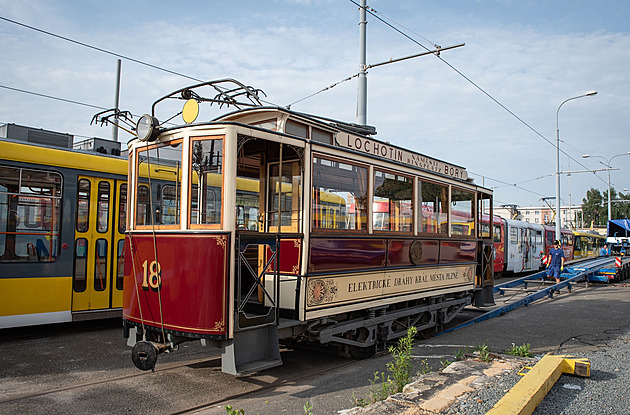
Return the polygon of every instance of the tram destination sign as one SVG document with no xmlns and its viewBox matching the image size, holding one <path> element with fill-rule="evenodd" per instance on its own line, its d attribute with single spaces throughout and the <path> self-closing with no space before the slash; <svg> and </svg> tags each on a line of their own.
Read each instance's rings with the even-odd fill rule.
<svg viewBox="0 0 630 415">
<path fill-rule="evenodd" d="M 465 168 L 447 163 L 421 154 L 405 150 L 391 145 L 367 138 L 355 136 L 347 133 L 337 133 L 336 138 L 337 144 L 342 147 L 364 153 L 381 157 L 393 161 L 401 163 L 455 179 L 462 180 L 468 180 L 468 175 Z"/>
</svg>

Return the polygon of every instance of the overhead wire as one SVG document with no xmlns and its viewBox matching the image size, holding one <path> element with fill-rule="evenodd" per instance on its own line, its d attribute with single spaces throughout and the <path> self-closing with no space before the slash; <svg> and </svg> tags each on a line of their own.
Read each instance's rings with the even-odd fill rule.
<svg viewBox="0 0 630 415">
<path fill-rule="evenodd" d="M 511 115 L 533 132 L 545 141 L 554 147 L 557 147 L 552 141 L 547 138 L 528 123 L 516 114 L 495 98 L 488 92 L 463 73 L 448 62 L 438 54 L 434 53 L 436 57 L 472 85 Z M 425 46 L 376 14 L 378 13 L 375 9 L 365 6 L 366 12 L 414 43 L 427 51 L 431 50 Z M 578 160 L 573 157 L 562 149 L 558 148 L 558 150 L 579 165 L 588 170 L 588 168 Z M 362 6 L 353 0 L 348 0 L 361 9 Z M 607 184 L 604 179 L 595 174 L 598 179 L 604 183 Z M 395 23 L 403 28 L 404 26 Z M 508 185 L 514 185 L 512 184 L 504 183 Z M 429 40 L 423 37 L 427 41 Z"/>
<path fill-rule="evenodd" d="M 105 49 L 83 42 L 42 29 L 14 20 L 1 16 L 0 19 L 1 20 L 53 37 L 78 45 L 120 58 L 132 62 L 174 75 L 189 79 L 198 82 L 204 82 L 204 80 L 175 71 L 131 57 Z M 273 105 L 277 105 L 271 102 L 261 99 L 261 102 Z"/>
<path fill-rule="evenodd" d="M 161 71 L 193 80 L 199 82 L 203 82 L 203 80 L 175 71 L 158 66 L 147 62 L 114 52 L 79 41 L 45 30 L 1 16 L 1 20 L 69 42 L 123 59 Z M 496 99 L 468 77 L 444 59 L 438 54 L 433 54 L 439 59 L 494 102 L 523 124 L 541 138 L 553 146 L 557 146 L 529 124 Z M 370 7 L 366 7 L 366 12 L 425 50 L 429 51 L 431 50 L 393 25 L 377 14 L 382 15 L 389 20 L 429 42 L 436 44 L 425 37 L 409 29 L 390 18 Z M 0 85 L 2 88 L 84 106 L 99 109 L 105 109 L 107 108 L 76 101 L 52 96 L 3 85 Z M 348 81 L 360 75 L 357 73 L 294 102 L 288 105 L 287 108 L 300 102 L 331 89 L 340 84 Z M 589 169 L 563 150 L 558 150 L 584 168 Z M 358 7 L 362 7 L 355 0 L 348 0 Z M 595 173 L 596 177 L 606 184 L 605 180 L 600 177 Z M 517 184 L 511 184 L 503 182 L 506 186 L 514 186 Z M 267 100 L 263 102 L 275 105 Z"/>
</svg>

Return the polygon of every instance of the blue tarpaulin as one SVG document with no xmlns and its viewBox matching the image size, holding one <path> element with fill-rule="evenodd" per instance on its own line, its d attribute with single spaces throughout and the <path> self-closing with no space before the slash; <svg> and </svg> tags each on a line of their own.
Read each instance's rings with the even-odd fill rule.
<svg viewBox="0 0 630 415">
<path fill-rule="evenodd" d="M 607 237 L 630 237 L 630 219 L 619 219 L 617 220 L 609 220 L 607 228 Z"/>
</svg>

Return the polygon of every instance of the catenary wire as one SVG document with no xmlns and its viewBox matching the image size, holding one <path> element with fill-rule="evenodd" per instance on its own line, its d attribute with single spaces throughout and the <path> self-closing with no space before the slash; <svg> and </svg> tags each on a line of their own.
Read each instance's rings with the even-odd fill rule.
<svg viewBox="0 0 630 415">
<path fill-rule="evenodd" d="M 554 147 L 557 147 L 554 143 L 539 132 L 528 123 L 508 108 L 468 77 L 452 65 L 437 54 L 434 54 L 436 57 L 472 85 L 511 115 L 533 132 L 545 141 Z M 431 50 L 425 46 L 376 14 L 376 10 L 366 7 L 366 12 L 414 43 L 427 51 Z M 578 160 L 574 158 L 563 150 L 558 150 L 581 166 L 586 169 L 589 169 Z M 348 0 L 358 7 L 361 8 L 360 4 L 353 0 Z M 597 178 L 604 183 L 607 183 L 604 179 L 596 175 Z"/>
<path fill-rule="evenodd" d="M 79 41 L 45 30 L 1 16 L 0 19 L 50 36 L 123 59 L 175 75 L 200 82 L 204 82 L 197 78 L 174 71 L 133 58 Z M 544 140 L 555 147 L 553 143 L 496 99 L 482 88 L 440 56 L 436 54 L 435 56 L 488 97 Z M 429 42 L 432 43 L 429 39 L 418 34 L 398 23 L 372 8 L 366 6 L 366 12 L 411 41 L 429 52 L 431 50 L 419 42 L 376 14 L 378 13 L 400 26 Z M 34 95 L 99 109 L 105 109 L 107 108 L 79 102 L 11 87 L 0 85 L 3 88 Z M 293 105 L 332 88 L 342 83 L 351 80 L 359 75 L 355 74 L 292 103 L 287 106 L 289 108 Z M 560 149 L 562 153 L 586 169 L 589 169 L 564 151 Z M 358 7 L 362 7 L 353 0 L 348 0 Z M 595 175 L 601 182 L 607 183 L 600 177 L 595 173 Z M 515 184 L 503 183 L 507 186 L 512 186 L 519 187 Z M 522 190 L 532 192 L 523 188 Z M 267 100 L 262 102 L 269 103 Z"/>
</svg>

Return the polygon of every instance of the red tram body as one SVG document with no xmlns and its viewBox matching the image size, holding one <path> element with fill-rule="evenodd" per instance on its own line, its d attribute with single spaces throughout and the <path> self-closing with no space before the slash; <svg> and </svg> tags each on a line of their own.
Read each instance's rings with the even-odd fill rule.
<svg viewBox="0 0 630 415">
<path fill-rule="evenodd" d="M 281 364 L 279 342 L 312 342 L 337 346 L 341 355 L 367 357 L 415 325 L 424 336 L 432 334 L 469 304 L 492 303 L 493 234 L 479 226 L 483 213 L 492 215 L 492 192 L 473 183 L 463 168 L 373 139 L 369 128 L 259 104 L 258 91 L 230 79 L 199 84 L 176 91 L 153 103 L 152 115 L 146 115 L 137 123 L 137 138 L 129 142 L 130 188 L 125 256 L 123 321 L 136 366 L 145 370 L 154 367 L 158 352 L 175 350 L 180 342 L 197 339 L 223 349 L 223 372 L 242 374 Z M 155 106 L 168 99 L 185 100 L 183 119 L 190 124 L 166 128 L 158 126 Z M 194 123 L 187 110 L 205 102 L 238 106 L 238 110 L 207 122 Z M 456 212 L 464 212 L 474 231 L 463 234 L 455 221 Z M 210 88 L 215 98 L 203 98 L 202 89 Z"/>
</svg>

